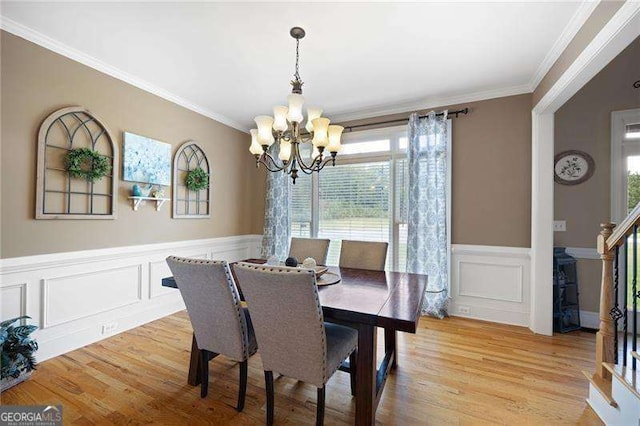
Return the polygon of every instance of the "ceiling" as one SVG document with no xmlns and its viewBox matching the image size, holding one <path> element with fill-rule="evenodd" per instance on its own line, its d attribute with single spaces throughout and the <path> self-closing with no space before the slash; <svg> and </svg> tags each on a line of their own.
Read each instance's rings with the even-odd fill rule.
<svg viewBox="0 0 640 426">
<path fill-rule="evenodd" d="M 531 91 L 585 19 L 585 5 L 580 2 L 368 3 L 182 3 L 18 2 L 4 1 L 2 7 L 2 27 L 12 32 L 244 131 L 253 126 L 253 116 L 271 113 L 272 106 L 285 103 L 294 69 L 295 43 L 288 33 L 291 26 L 302 26 L 308 34 L 301 42 L 300 69 L 307 104 L 321 106 L 330 118 L 348 119 L 440 105 L 438 101 L 496 96 Z"/>
</svg>

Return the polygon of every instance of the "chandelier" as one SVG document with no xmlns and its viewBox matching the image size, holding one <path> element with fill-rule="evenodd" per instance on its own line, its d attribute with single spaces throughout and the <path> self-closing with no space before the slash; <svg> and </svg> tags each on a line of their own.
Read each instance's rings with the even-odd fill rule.
<svg viewBox="0 0 640 426">
<path fill-rule="evenodd" d="M 307 107 L 307 115 L 305 128 L 307 133 L 301 134 L 300 128 L 304 118 L 302 109 L 304 101 L 302 94 L 303 83 L 299 74 L 299 42 L 305 35 L 305 31 L 299 27 L 295 27 L 290 30 L 290 34 L 296 41 L 296 58 L 294 78 L 291 82 L 292 92 L 287 98 L 288 106 L 274 106 L 273 111 L 273 117 L 264 115 L 254 117 L 258 128 L 250 130 L 252 140 L 249 151 L 255 156 L 257 168 L 262 164 L 271 172 L 285 172 L 292 178 L 294 185 L 300 171 L 306 174 L 318 172 L 330 163 L 334 166 L 336 157 L 341 148 L 341 137 L 344 127 L 337 125 L 330 125 L 330 119 L 321 116 L 323 109 L 315 107 Z M 300 148 L 300 144 L 311 144 L 309 157 L 304 161 Z M 274 158 L 268 150 L 275 142 L 279 143 L 278 159 Z"/>
</svg>

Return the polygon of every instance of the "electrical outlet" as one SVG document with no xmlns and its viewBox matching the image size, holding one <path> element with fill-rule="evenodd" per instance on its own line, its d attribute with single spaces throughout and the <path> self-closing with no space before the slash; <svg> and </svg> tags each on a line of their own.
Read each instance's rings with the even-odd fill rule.
<svg viewBox="0 0 640 426">
<path fill-rule="evenodd" d="M 462 314 L 469 314 L 470 312 L 470 307 L 466 306 L 458 306 L 458 312 Z"/>
<path fill-rule="evenodd" d="M 566 221 L 562 220 L 558 220 L 553 222 L 553 228 L 554 232 L 565 232 L 566 230 Z"/>
<path fill-rule="evenodd" d="M 111 322 L 102 325 L 102 334 L 105 335 L 114 333 L 117 328 L 118 324 L 117 322 Z"/>
</svg>

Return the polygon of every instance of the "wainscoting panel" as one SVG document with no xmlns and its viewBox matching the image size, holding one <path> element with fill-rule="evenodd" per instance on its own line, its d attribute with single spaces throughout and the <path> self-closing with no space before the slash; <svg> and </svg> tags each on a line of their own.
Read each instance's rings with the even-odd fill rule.
<svg viewBox="0 0 640 426">
<path fill-rule="evenodd" d="M 8 319 L 26 315 L 26 283 L 19 283 L 21 284 L 5 285 L 0 286 L 0 322 Z"/>
<path fill-rule="evenodd" d="M 161 287 L 161 279 L 171 274 L 165 262 L 167 256 L 172 255 L 235 261 L 243 258 L 259 256 L 261 239 L 259 235 L 228 237 L 93 250 L 5 259 L 0 260 L 0 319 L 27 314 L 33 319 L 29 322 L 40 327 L 34 334 L 39 344 L 37 359 L 42 361 L 184 309 L 184 304 L 177 290 Z"/>
<path fill-rule="evenodd" d="M 524 326 L 529 326 L 530 298 L 530 257 L 528 248 L 464 245 L 453 245 L 451 263 L 451 299 L 450 314 L 453 315 Z"/>
<path fill-rule="evenodd" d="M 142 265 L 139 264 L 112 269 L 102 270 L 47 279 L 43 279 L 43 312 L 42 329 L 87 317 L 93 315 L 140 302 L 142 298 Z"/>
</svg>

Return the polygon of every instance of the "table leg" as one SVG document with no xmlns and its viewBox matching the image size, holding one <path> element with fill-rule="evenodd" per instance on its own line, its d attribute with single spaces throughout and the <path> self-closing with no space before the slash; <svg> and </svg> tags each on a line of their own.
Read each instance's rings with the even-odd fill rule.
<svg viewBox="0 0 640 426">
<path fill-rule="evenodd" d="M 364 324 L 359 324 L 358 329 L 358 350 L 356 382 L 356 425 L 371 425 L 375 424 L 376 398 L 377 394 L 376 389 L 377 368 L 376 361 L 376 349 L 377 335 L 375 326 Z"/>
<path fill-rule="evenodd" d="M 397 368 L 397 360 L 398 356 L 397 349 L 397 334 L 396 330 L 388 329 L 384 329 L 385 337 L 385 354 L 392 352 L 394 354 L 392 363 L 391 368 Z"/>
<path fill-rule="evenodd" d="M 189 369 L 188 378 L 188 384 L 194 386 L 198 386 L 201 382 L 200 353 L 195 336 L 193 333 L 192 342 L 191 353 Z"/>
</svg>

